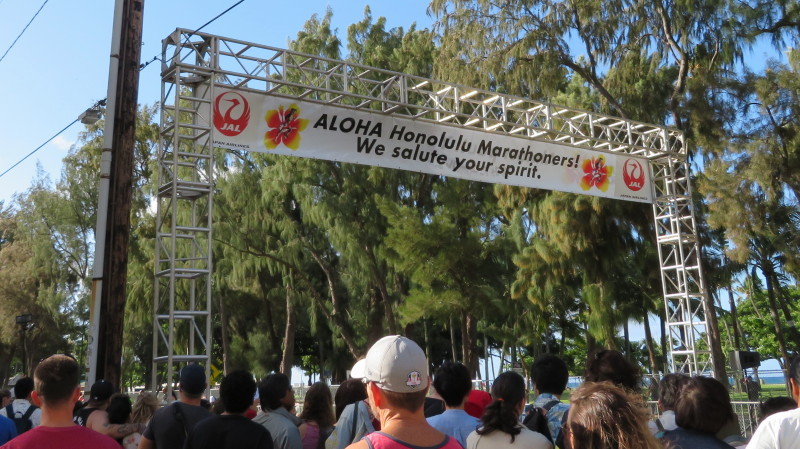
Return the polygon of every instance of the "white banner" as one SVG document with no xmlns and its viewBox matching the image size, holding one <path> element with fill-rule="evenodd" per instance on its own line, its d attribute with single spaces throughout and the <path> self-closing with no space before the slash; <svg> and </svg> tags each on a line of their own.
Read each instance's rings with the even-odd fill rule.
<svg viewBox="0 0 800 449">
<path fill-rule="evenodd" d="M 385 167 L 485 182 L 585 194 L 631 201 L 651 203 L 653 197 L 649 165 L 646 159 L 620 154 L 612 154 L 481 131 L 356 110 L 234 90 L 217 90 L 214 94 L 213 110 L 215 131 L 214 145 L 219 147 Z"/>
</svg>

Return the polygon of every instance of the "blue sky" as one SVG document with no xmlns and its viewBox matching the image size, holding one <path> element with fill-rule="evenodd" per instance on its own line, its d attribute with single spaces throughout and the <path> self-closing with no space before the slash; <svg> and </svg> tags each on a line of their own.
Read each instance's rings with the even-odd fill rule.
<svg viewBox="0 0 800 449">
<path fill-rule="evenodd" d="M 88 107 L 106 95 L 114 0 L 50 0 L 0 65 L 0 156 L 0 174 L 73 120 Z M 426 15 L 428 0 L 378 1 L 347 0 L 329 1 L 310 0 L 284 1 L 247 0 L 202 31 L 283 48 L 313 14 L 323 15 L 330 5 L 334 13 L 333 25 L 345 39 L 347 26 L 363 18 L 364 7 L 369 3 L 374 17 L 386 16 L 388 27 L 408 27 L 415 21 L 419 27 L 430 27 L 433 20 Z M 177 27 L 195 29 L 234 4 L 236 0 L 145 0 L 142 63 L 161 53 L 161 40 Z M 59 176 L 62 160 L 84 126 L 77 123 L 0 179 L 0 200 L 8 204 L 13 194 L 24 192 L 36 175 L 37 162 L 55 182 Z M 6 50 L 42 4 L 44 0 L 0 0 L 0 55 Z M 153 63 L 140 73 L 139 103 L 152 104 L 158 100 L 160 91 L 159 63 Z"/>
</svg>

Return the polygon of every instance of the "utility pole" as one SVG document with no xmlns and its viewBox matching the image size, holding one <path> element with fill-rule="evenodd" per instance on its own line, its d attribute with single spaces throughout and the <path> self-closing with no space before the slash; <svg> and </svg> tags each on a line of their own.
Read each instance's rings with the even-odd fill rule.
<svg viewBox="0 0 800 449">
<path fill-rule="evenodd" d="M 97 379 L 104 379 L 119 387 L 121 378 L 122 341 L 126 291 L 131 200 L 141 47 L 144 0 L 116 0 L 110 67 L 103 154 L 101 160 L 101 175 L 97 225 L 95 235 L 96 241 L 91 310 L 91 331 L 87 388 Z"/>
</svg>

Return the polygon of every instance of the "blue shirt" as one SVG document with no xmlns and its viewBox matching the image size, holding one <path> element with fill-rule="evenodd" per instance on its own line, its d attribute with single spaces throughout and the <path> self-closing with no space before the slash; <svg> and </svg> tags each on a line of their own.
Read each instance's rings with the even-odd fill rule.
<svg viewBox="0 0 800 449">
<path fill-rule="evenodd" d="M 0 445 L 4 444 L 12 439 L 17 436 L 16 425 L 13 420 L 3 416 L 0 416 Z"/>
<path fill-rule="evenodd" d="M 427 422 L 433 427 L 443 433 L 454 438 L 464 447 L 466 447 L 466 441 L 469 434 L 476 430 L 480 422 L 478 419 L 468 414 L 464 410 L 458 409 L 446 410 L 441 414 L 427 418 Z"/>
<path fill-rule="evenodd" d="M 562 429 L 562 419 L 569 409 L 569 404 L 562 403 L 555 395 L 548 393 L 542 393 L 537 396 L 534 402 L 534 406 L 538 407 L 542 407 L 555 400 L 560 402 L 552 406 L 547 413 L 546 417 L 548 424 L 548 428 L 554 443 L 557 439 Z"/>
</svg>

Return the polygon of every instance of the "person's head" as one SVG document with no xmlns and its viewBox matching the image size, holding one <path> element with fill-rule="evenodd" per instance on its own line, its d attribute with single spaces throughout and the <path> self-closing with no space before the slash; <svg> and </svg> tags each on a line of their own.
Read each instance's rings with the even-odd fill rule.
<svg viewBox="0 0 800 449">
<path fill-rule="evenodd" d="M 547 354 L 538 358 L 533 364 L 531 374 L 536 390 L 540 393 L 547 393 L 557 395 L 562 395 L 568 383 L 569 375 L 566 363 L 560 358 L 551 354 Z"/>
<path fill-rule="evenodd" d="M 416 413 L 422 411 L 425 399 L 430 382 L 428 370 L 428 362 L 423 350 L 414 341 L 398 335 L 380 338 L 369 350 L 366 358 L 356 363 L 350 374 L 355 378 L 363 378 L 367 383 L 367 390 L 373 408 Z"/>
<path fill-rule="evenodd" d="M 160 405 L 159 401 L 156 395 L 150 392 L 141 392 L 134 402 L 130 418 L 130 422 L 135 423 L 147 423 L 152 417 L 158 409 Z"/>
<path fill-rule="evenodd" d="M 179 387 L 182 397 L 193 399 L 200 399 L 205 391 L 207 386 L 205 369 L 202 365 L 196 364 L 189 364 L 181 369 L 179 380 Z"/>
<path fill-rule="evenodd" d="M 722 383 L 713 378 L 697 376 L 690 379 L 683 385 L 675 405 L 675 412 L 676 424 L 682 428 L 711 435 L 715 435 L 727 422 L 735 417 L 728 392 Z"/>
<path fill-rule="evenodd" d="M 282 406 L 287 410 L 291 410 L 295 403 L 293 390 L 289 378 L 285 375 L 281 373 L 273 373 L 264 378 L 258 386 L 260 401 L 262 410 L 275 410 Z M 229 409 L 226 402 L 226 410 Z"/>
<path fill-rule="evenodd" d="M 332 403 L 332 396 L 328 385 L 323 382 L 316 382 L 307 391 L 304 400 L 302 412 L 299 416 L 302 419 L 315 422 L 321 428 L 331 427 L 335 422 L 334 413 Z"/>
<path fill-rule="evenodd" d="M 224 377 L 220 385 L 220 396 L 221 400 L 225 405 L 225 412 L 232 414 L 244 414 L 251 406 L 256 389 L 256 383 L 252 374 L 244 370 L 238 370 L 230 373 Z"/>
<path fill-rule="evenodd" d="M 465 365 L 457 362 L 445 361 L 435 372 L 433 382 L 433 387 L 448 407 L 461 407 L 472 388 L 472 382 L 470 374 Z"/>
<path fill-rule="evenodd" d="M 586 370 L 585 381 L 592 382 L 598 382 L 609 381 L 617 385 L 632 391 L 638 390 L 640 386 L 640 370 L 634 365 L 629 362 L 620 352 L 613 350 L 601 350 L 590 357 Z"/>
<path fill-rule="evenodd" d="M 585 382 L 570 395 L 570 408 L 564 428 L 564 441 L 569 449 L 658 449 L 662 447 L 649 430 L 647 424 L 649 417 L 641 402 L 641 398 L 610 382 Z"/>
<path fill-rule="evenodd" d="M 0 408 L 4 408 L 5 407 L 12 401 L 11 392 L 11 391 L 7 389 L 2 389 L 4 390 L 0 390 Z"/>
<path fill-rule="evenodd" d="M 14 395 L 16 399 L 28 399 L 32 391 L 34 391 L 34 380 L 29 377 L 23 377 L 18 379 L 14 386 Z"/>
<path fill-rule="evenodd" d="M 81 395 L 79 384 L 80 383 L 81 369 L 74 359 L 65 355 L 59 354 L 48 357 L 37 365 L 34 374 L 35 389 L 33 393 L 33 400 L 45 410 L 49 408 L 55 408 L 63 405 L 72 409 L 79 399 Z"/>
<path fill-rule="evenodd" d="M 684 374 L 676 373 L 671 373 L 664 376 L 659 383 L 659 404 L 662 410 L 674 410 L 676 402 L 682 388 L 690 378 Z"/>
<path fill-rule="evenodd" d="M 759 422 L 763 421 L 766 417 L 779 412 L 792 410 L 797 408 L 798 406 L 797 402 L 793 399 L 789 397 L 772 397 L 762 402 L 760 406 Z"/>
<path fill-rule="evenodd" d="M 791 361 L 789 367 L 789 375 L 790 377 L 789 382 L 790 386 L 791 394 L 793 398 L 796 402 L 800 403 L 800 355 L 796 355 Z"/>
<path fill-rule="evenodd" d="M 345 407 L 350 404 L 367 399 L 368 398 L 366 386 L 361 379 L 349 379 L 341 383 L 335 394 L 335 417 L 337 422 Z"/>
<path fill-rule="evenodd" d="M 507 371 L 499 375 L 495 380 L 491 389 L 492 402 L 487 405 L 481 418 L 482 425 L 477 431 L 479 435 L 485 435 L 496 431 L 500 431 L 510 435 L 512 444 L 515 436 L 519 434 L 518 417 L 527 399 L 526 394 L 526 383 L 522 376 L 512 371 Z"/>
<path fill-rule="evenodd" d="M 106 410 L 108 414 L 109 423 L 114 424 L 123 424 L 128 422 L 132 411 L 132 405 L 129 396 L 121 393 L 117 393 L 112 395 L 109 400 L 109 404 Z"/>
<path fill-rule="evenodd" d="M 104 404 L 107 404 L 114 392 L 114 387 L 110 382 L 100 379 L 95 382 L 91 387 L 89 403 L 96 407 Z"/>
</svg>

